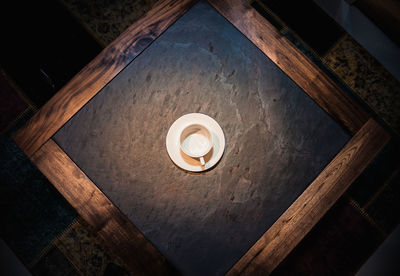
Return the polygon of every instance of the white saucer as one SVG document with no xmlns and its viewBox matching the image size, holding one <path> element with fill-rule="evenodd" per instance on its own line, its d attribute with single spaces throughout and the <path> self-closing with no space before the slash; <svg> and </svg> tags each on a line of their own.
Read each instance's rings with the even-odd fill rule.
<svg viewBox="0 0 400 276">
<path fill-rule="evenodd" d="M 204 114 L 198 113 L 191 113 L 182 116 L 175 121 L 171 126 L 166 137 L 166 143 L 167 151 L 172 161 L 179 167 L 187 171 L 198 172 L 207 170 L 214 166 L 222 157 L 225 147 L 225 138 L 221 127 L 214 119 Z M 206 163 L 203 167 L 198 159 L 192 158 L 183 153 L 180 147 L 179 135 L 186 126 L 194 123 L 203 124 L 209 129 L 213 137 L 213 147 L 209 153 L 204 158 Z"/>
</svg>

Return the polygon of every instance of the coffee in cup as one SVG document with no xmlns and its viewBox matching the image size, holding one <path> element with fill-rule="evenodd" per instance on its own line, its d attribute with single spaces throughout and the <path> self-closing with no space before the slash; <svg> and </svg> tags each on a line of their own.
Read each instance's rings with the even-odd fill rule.
<svg viewBox="0 0 400 276">
<path fill-rule="evenodd" d="M 202 166 L 205 166 L 204 156 L 210 151 L 213 146 L 212 136 L 210 130 L 206 126 L 199 124 L 195 123 L 187 126 L 183 129 L 180 135 L 180 146 L 182 151 L 187 155 L 193 158 L 199 159 Z"/>
</svg>

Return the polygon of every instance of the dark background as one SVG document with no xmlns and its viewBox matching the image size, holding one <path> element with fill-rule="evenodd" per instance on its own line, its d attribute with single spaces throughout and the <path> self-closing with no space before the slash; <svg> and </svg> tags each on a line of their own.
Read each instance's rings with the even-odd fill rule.
<svg viewBox="0 0 400 276">
<path fill-rule="evenodd" d="M 57 91 L 121 32 L 149 9 L 155 1 L 134 1 L 47 0 L 38 2 L 26 1 L 3 1 L 0 5 L 0 27 L 1 31 L 0 56 L 0 95 L 1 169 L 0 202 L 2 209 L 0 230 L 2 254 L 2 269 L 15 269 L 22 271 L 26 266 L 34 275 L 74 275 L 83 273 L 124 275 L 128 273 L 119 259 L 105 248 L 102 241 L 79 217 L 51 185 L 24 156 L 10 139 L 10 135 L 28 119 Z M 346 1 L 287 1 L 259 0 L 252 5 L 271 22 L 289 39 L 367 108 L 395 137 L 343 197 L 276 270 L 276 274 L 330 275 L 353 274 L 361 268 L 360 275 L 393 274 L 398 270 L 399 217 L 400 203 L 398 143 L 399 123 L 399 48 L 396 30 L 398 17 L 394 11 L 398 10 L 398 1 L 373 1 L 357 0 L 349 7 Z"/>
</svg>

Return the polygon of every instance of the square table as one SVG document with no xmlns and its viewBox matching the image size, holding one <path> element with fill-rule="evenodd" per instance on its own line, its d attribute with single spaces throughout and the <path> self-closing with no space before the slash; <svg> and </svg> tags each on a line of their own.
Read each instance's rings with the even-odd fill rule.
<svg viewBox="0 0 400 276">
<path fill-rule="evenodd" d="M 390 139 L 390 135 L 349 95 L 344 92 L 245 1 L 161 1 L 148 13 L 129 28 L 53 97 L 14 137 L 15 141 L 77 211 L 136 274 L 170 274 L 205 275 L 270 273 L 289 253 L 337 200 Z M 225 133 L 226 143 L 224 155 L 215 167 L 200 173 L 190 173 L 176 167 L 169 158 L 165 146 L 165 137 L 170 125 L 182 115 L 194 112 L 205 113 L 217 120 Z"/>
</svg>

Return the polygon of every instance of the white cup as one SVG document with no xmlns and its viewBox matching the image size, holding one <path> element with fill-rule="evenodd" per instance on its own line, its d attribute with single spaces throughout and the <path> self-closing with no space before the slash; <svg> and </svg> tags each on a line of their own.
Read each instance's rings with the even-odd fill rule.
<svg viewBox="0 0 400 276">
<path fill-rule="evenodd" d="M 193 158 L 196 158 L 200 160 L 202 166 L 205 166 L 204 156 L 210 151 L 213 146 L 212 136 L 210 130 L 206 126 L 199 124 L 195 123 L 187 126 L 183 129 L 180 135 L 180 146 L 182 151 L 187 155 Z"/>
</svg>

